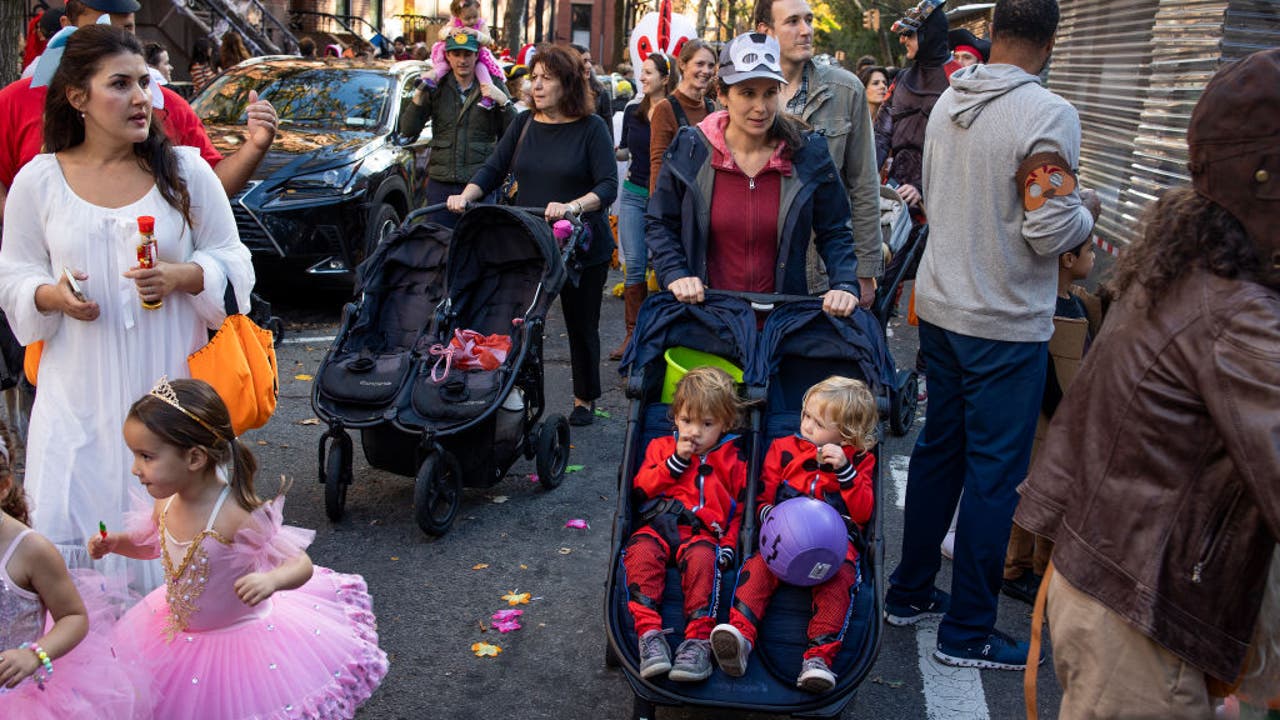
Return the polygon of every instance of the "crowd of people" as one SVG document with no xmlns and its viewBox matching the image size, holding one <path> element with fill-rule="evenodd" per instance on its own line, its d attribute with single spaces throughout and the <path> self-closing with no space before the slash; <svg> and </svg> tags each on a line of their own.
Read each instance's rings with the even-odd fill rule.
<svg viewBox="0 0 1280 720">
<path fill-rule="evenodd" d="M 590 426 L 602 391 L 600 313 L 615 244 L 624 264 L 624 352 L 649 289 L 648 272 L 681 303 L 704 303 L 707 288 L 821 297 L 824 312 L 844 318 L 872 305 L 886 263 L 880 228 L 881 184 L 890 185 L 928 233 L 913 290 L 929 404 L 909 465 L 901 557 L 885 594 L 885 622 L 898 627 L 940 618 L 935 659 L 954 666 L 1025 671 L 1044 657 L 996 627 L 1000 592 L 1045 607 L 1065 717 L 1204 717 L 1237 680 L 1275 672 L 1276 638 L 1254 634 L 1277 623 L 1260 599 L 1280 586 L 1273 550 L 1280 535 L 1280 412 L 1280 215 L 1273 150 L 1280 141 L 1280 50 L 1260 52 L 1217 73 L 1196 108 L 1189 132 L 1193 186 L 1164 193 L 1099 299 L 1078 286 L 1090 277 L 1099 197 L 1080 185 L 1081 125 L 1076 109 L 1041 83 L 1060 21 L 1057 0 L 998 0 L 988 40 L 948 26 L 942 0 L 922 0 L 893 25 L 908 61 L 901 71 L 865 57 L 853 72 L 814 60 L 814 12 L 806 0 L 756 0 L 749 31 L 719 46 L 690 38 L 675 56 L 650 52 L 637 69 L 638 97 L 615 108 L 586 48 L 547 44 L 529 48 L 512 74 L 498 64 L 477 0 L 453 0 L 453 18 L 430 49 L 393 40 L 387 54 L 435 61 L 401 109 L 400 131 L 413 136 L 432 123 L 427 203 L 445 206 L 432 219 L 448 227 L 473 203 L 497 201 L 542 209 L 548 223 L 572 216 L 586 227 L 574 279 L 560 293 L 572 374 L 571 425 Z M 0 90 L 0 305 L 18 343 L 37 347 L 38 393 L 25 440 L 25 477 L 17 480 L 7 431 L 0 436 L 0 709 L 49 718 L 91 711 L 102 717 L 252 717 L 295 706 L 302 716 L 351 717 L 387 672 L 364 579 L 313 566 L 305 551 L 311 532 L 282 525 L 283 501 L 255 494 L 253 454 L 235 437 L 224 402 L 185 365 L 232 309 L 247 310 L 256 275 L 228 203 L 253 175 L 277 133 L 274 107 L 252 95 L 243 146 L 224 158 L 173 83 L 169 51 L 133 37 L 138 0 L 74 0 L 34 22 L 23 78 Z M 689 682 L 745 673 L 770 598 L 781 581 L 761 557 L 736 558 L 746 471 L 730 440 L 743 409 L 728 375 L 706 367 L 683 377 L 671 405 L 674 434 L 652 441 L 631 487 L 641 501 L 677 500 L 692 511 L 639 524 L 625 554 L 642 676 Z M 758 520 L 798 495 L 828 503 L 855 529 L 872 515 L 876 406 L 866 384 L 837 375 L 810 388 L 798 426 L 768 450 Z M 813 615 L 797 687 L 829 692 L 859 576 L 854 544 L 813 592 Z M 187 71 L 197 91 L 250 54 L 236 33 L 196 40 Z M 685 602 L 684 640 L 672 655 L 658 610 L 668 566 L 679 567 Z M 720 569 L 744 562 L 728 622 L 717 624 L 712 607 Z M 143 217 L 161 248 L 154 266 L 139 266 L 134 249 Z M 936 585 L 945 546 L 953 560 L 949 593 Z M 306 39 L 303 56 L 347 54 Z M 270 674 L 241 661 L 274 653 Z M 132 590 L 132 608 L 112 614 Z"/>
</svg>

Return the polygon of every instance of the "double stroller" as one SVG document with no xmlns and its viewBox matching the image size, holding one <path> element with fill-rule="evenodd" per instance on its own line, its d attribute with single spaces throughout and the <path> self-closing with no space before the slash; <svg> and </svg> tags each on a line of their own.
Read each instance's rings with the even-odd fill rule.
<svg viewBox="0 0 1280 720">
<path fill-rule="evenodd" d="M 928 224 L 914 224 L 910 211 L 892 187 L 886 185 L 880 188 L 881 225 L 883 245 L 889 256 L 884 272 L 879 279 L 876 296 L 872 305 L 872 313 L 886 331 L 890 319 L 897 309 L 903 285 L 906 281 L 914 279 L 928 237 Z M 887 417 L 890 431 L 897 436 L 905 436 L 914 423 L 918 410 L 919 374 L 914 368 L 896 371 Z"/>
<path fill-rule="evenodd" d="M 353 480 L 353 443 L 348 431 L 359 430 L 365 457 L 371 466 L 415 478 L 414 519 L 426 534 L 438 536 L 447 532 L 459 510 L 463 486 L 488 487 L 500 481 L 520 456 L 535 460 L 539 480 L 546 490 L 558 486 L 565 475 L 570 449 L 569 425 L 561 414 L 541 419 L 544 410 L 542 336 L 548 310 L 564 282 L 582 227 L 575 223 L 562 248 L 538 210 L 479 204 L 462 215 L 454 231 L 418 219 L 444 207 L 440 204 L 416 211 L 363 262 L 357 272 L 358 301 L 346 305 L 340 331 L 320 365 L 312 393 L 312 407 L 328 428 L 319 443 L 320 482 L 325 485 L 326 514 L 336 522 L 345 512 L 347 488 Z M 486 369 L 462 361 L 454 332 L 463 330 L 510 341 L 505 355 Z"/>
<path fill-rule="evenodd" d="M 881 328 L 871 314 L 860 310 L 849 318 L 833 318 L 822 311 L 820 299 L 748 295 L 710 291 L 703 305 L 681 304 L 668 293 L 651 296 L 643 306 L 620 369 L 627 377 L 626 392 L 630 401 L 611 545 L 611 562 L 606 594 L 607 666 L 621 668 L 635 693 L 634 718 L 653 718 L 656 705 L 686 705 L 822 717 L 838 715 L 849 702 L 876 659 L 881 635 L 883 567 L 880 461 L 874 478 L 875 512 L 857 539 L 861 580 L 854 598 L 851 619 L 833 669 L 838 679 L 834 689 L 818 696 L 796 688 L 795 680 L 806 646 L 811 599 L 807 588 L 780 586 L 759 629 L 759 640 L 743 678 L 730 677 L 717 669 L 705 682 L 687 683 L 641 678 L 636 631 L 627 605 L 629 597 L 623 558 L 626 541 L 641 522 L 629 488 L 650 440 L 673 432 L 669 405 L 661 402 L 665 371 L 664 352 L 675 345 L 717 355 L 744 370 L 741 392 L 749 404 L 744 431 L 736 441 L 749 466 L 738 555 L 744 560 L 754 554 L 757 531 L 755 501 L 761 485 L 761 465 L 770 441 L 798 430 L 805 391 L 831 374 L 863 379 L 875 395 L 883 416 L 889 405 L 894 372 Z M 681 585 L 677 571 L 669 567 L 660 613 L 666 627 L 684 627 Z M 716 612 L 719 623 L 727 620 L 742 561 L 721 574 Z M 757 312 L 771 310 L 761 330 L 757 330 Z M 683 639 L 673 634 L 670 641 L 673 648 Z"/>
</svg>

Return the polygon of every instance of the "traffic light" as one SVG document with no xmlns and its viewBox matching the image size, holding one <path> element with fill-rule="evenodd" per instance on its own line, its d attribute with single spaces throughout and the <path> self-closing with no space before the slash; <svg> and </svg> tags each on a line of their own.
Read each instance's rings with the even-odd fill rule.
<svg viewBox="0 0 1280 720">
<path fill-rule="evenodd" d="M 872 17 L 871 12 L 873 12 L 869 10 L 863 12 L 862 22 L 862 26 L 866 29 L 872 29 L 872 22 L 871 24 Z"/>
<path fill-rule="evenodd" d="M 870 18 L 870 29 L 877 31 L 880 29 L 880 10 L 873 8 L 868 11 Z"/>
</svg>

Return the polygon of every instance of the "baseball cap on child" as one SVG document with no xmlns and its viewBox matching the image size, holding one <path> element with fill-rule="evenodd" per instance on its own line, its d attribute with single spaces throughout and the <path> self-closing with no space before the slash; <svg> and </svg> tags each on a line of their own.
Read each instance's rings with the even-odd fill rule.
<svg viewBox="0 0 1280 720">
<path fill-rule="evenodd" d="M 760 33 L 747 33 L 736 37 L 722 49 L 720 56 L 719 77 L 729 86 L 746 80 L 758 78 L 767 78 L 786 83 L 779 64 L 780 46 L 776 38 Z"/>
<path fill-rule="evenodd" d="M 468 50 L 474 52 L 478 52 L 479 46 L 477 38 L 474 34 L 462 32 L 457 32 L 447 35 L 445 42 L 445 51 L 460 50 Z"/>
</svg>

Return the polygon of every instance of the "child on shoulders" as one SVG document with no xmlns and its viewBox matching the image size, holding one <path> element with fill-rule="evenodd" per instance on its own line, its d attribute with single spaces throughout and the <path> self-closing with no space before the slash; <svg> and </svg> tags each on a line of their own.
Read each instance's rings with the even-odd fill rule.
<svg viewBox="0 0 1280 720">
<path fill-rule="evenodd" d="M 712 673 L 709 635 L 715 622 L 720 569 L 732 564 L 737 533 L 736 504 L 746 482 L 746 467 L 729 431 L 738 423 L 741 408 L 731 376 L 717 368 L 706 367 L 693 369 L 678 383 L 670 410 L 677 426 L 674 435 L 651 440 L 642 463 L 633 480 L 632 491 L 643 523 L 626 543 L 623 560 L 631 610 L 638 638 L 642 678 L 652 678 L 667 674 L 672 681 L 689 682 L 705 680 Z M 673 663 L 659 611 L 662 604 L 667 567 L 673 563 L 680 569 L 685 615 L 684 641 L 678 646 Z"/>
<path fill-rule="evenodd" d="M 758 515 L 762 523 L 776 505 L 795 497 L 809 496 L 832 505 L 851 527 L 859 529 L 871 518 L 874 504 L 873 484 L 875 428 L 878 421 L 875 399 L 863 382 L 833 375 L 809 389 L 805 394 L 799 434 L 778 438 L 771 445 L 762 469 L 762 488 L 757 501 Z M 812 588 L 814 612 L 808 628 L 809 643 L 796 686 L 818 694 L 834 688 L 836 677 L 831 668 L 840 649 L 859 578 L 857 551 L 850 540 L 843 563 L 833 576 Z M 749 556 L 740 571 L 729 623 L 717 624 L 710 636 L 717 662 L 726 673 L 736 677 L 745 674 L 749 655 L 757 640 L 757 629 L 781 580 L 768 567 L 762 553 Z"/>
</svg>

